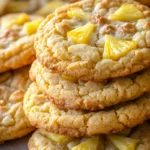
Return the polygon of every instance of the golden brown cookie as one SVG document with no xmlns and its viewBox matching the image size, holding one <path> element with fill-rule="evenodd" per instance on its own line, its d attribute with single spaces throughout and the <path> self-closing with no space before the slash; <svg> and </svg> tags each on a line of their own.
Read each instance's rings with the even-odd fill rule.
<svg viewBox="0 0 150 150">
<path fill-rule="evenodd" d="M 113 78 L 121 76 L 125 76 L 143 69 L 150 65 L 150 33 L 149 29 L 150 29 L 149 21 L 150 9 L 146 6 L 140 4 L 132 0 L 120 0 L 122 1 L 114 0 L 85 0 L 80 2 L 79 2 L 62 7 L 53 14 L 49 15 L 41 25 L 37 33 L 35 40 L 35 47 L 37 55 L 38 60 L 45 66 L 50 69 L 56 72 L 60 72 L 61 74 L 77 78 L 84 80 L 93 80 L 98 81 L 110 78 Z"/>
<path fill-rule="evenodd" d="M 133 138 L 137 140 L 137 144 L 138 144 L 137 150 L 149 150 L 150 148 L 150 141 L 149 143 L 150 139 L 150 124 L 145 124 L 137 128 L 137 130 L 131 134 L 131 138 Z"/>
<path fill-rule="evenodd" d="M 97 134 L 102 134 L 115 133 L 124 130 L 124 129 L 133 127 L 141 123 L 150 118 L 150 94 L 148 94 L 138 99 L 133 102 L 128 102 L 124 104 L 115 106 L 116 107 L 109 108 L 106 110 L 94 112 L 84 111 L 66 110 L 62 110 L 58 108 L 54 105 L 39 91 L 38 86 L 34 83 L 32 83 L 30 87 L 28 89 L 25 95 L 24 100 L 24 109 L 25 113 L 32 125 L 38 128 L 41 128 L 50 132 L 54 132 L 59 134 L 63 134 L 76 137 L 85 136 L 89 136 Z"/>
<path fill-rule="evenodd" d="M 43 6 L 36 11 L 36 14 L 46 16 L 53 12 L 58 8 L 68 3 L 66 1 L 58 0 L 53 0 L 49 2 L 44 4 L 44 6 Z"/>
<path fill-rule="evenodd" d="M 20 13 L 18 14 L 9 14 L 0 18 L 0 73 L 11 69 L 16 69 L 21 67 L 32 63 L 35 58 L 34 41 L 34 36 L 39 24 L 42 20 L 42 17 L 30 15 L 28 15 L 24 13 Z"/>
<path fill-rule="evenodd" d="M 40 90 L 55 104 L 60 108 L 73 109 L 78 109 L 93 110 L 102 109 L 106 107 L 114 105 L 125 101 L 134 100 L 134 99 L 139 97 L 144 93 L 150 91 L 150 69 L 145 70 L 138 73 L 136 73 L 127 77 L 122 77 L 115 79 L 110 80 L 108 81 L 100 82 L 96 83 L 91 81 L 86 82 L 72 78 L 69 78 L 65 76 L 62 76 L 58 73 L 51 72 L 50 70 L 43 66 L 37 61 L 35 61 L 32 65 L 32 66 L 30 70 L 30 76 L 32 80 L 36 82 Z"/>
<path fill-rule="evenodd" d="M 82 137 L 84 138 L 78 138 L 78 139 L 67 136 L 56 134 L 42 130 L 43 129 L 37 129 L 33 134 L 28 143 L 28 146 L 29 150 L 42 150 L 40 149 L 47 150 L 71 150 L 72 147 L 78 145 L 82 143 L 82 144 L 86 142 L 87 140 L 90 141 L 86 144 L 88 146 L 85 148 L 93 148 L 93 149 L 90 150 L 95 150 L 94 148 L 99 148 L 97 149 L 104 150 L 104 141 L 103 136 L 95 136 L 88 138 Z M 90 143 L 89 142 L 92 141 L 95 145 L 95 146 Z M 89 144 L 93 145 L 91 146 L 93 147 L 88 147 L 90 146 Z"/>
<path fill-rule="evenodd" d="M 148 0 L 136 0 L 143 4 L 150 6 L 150 1 Z"/>
<path fill-rule="evenodd" d="M 14 71 L 7 72 L 3 74 L 0 74 L 0 143 L 4 141 L 22 137 L 23 136 L 34 130 L 34 127 L 32 127 L 28 120 L 25 116 L 23 109 L 23 98 L 26 91 L 28 87 L 31 82 L 29 78 L 29 67 L 25 67 Z"/>
<path fill-rule="evenodd" d="M 18 0 L 10 0 L 6 8 L 5 9 L 5 13 L 9 14 L 10 13 L 21 13 L 19 12 L 33 13 L 38 7 L 39 9 L 39 1 L 37 0 L 24 0 L 26 1 Z"/>
<path fill-rule="evenodd" d="M 101 135 L 85 138 L 87 137 L 79 138 L 73 138 L 68 136 L 60 135 L 49 132 L 47 132 L 41 129 L 36 130 L 30 139 L 28 143 L 28 146 L 29 150 L 55 150 L 77 150 L 77 148 L 83 149 L 98 150 L 117 150 L 122 146 L 127 149 L 132 148 L 132 150 L 149 150 L 150 146 L 149 144 L 150 136 L 150 125 L 145 123 L 145 124 L 139 126 L 138 129 L 131 129 L 129 135 L 108 135 L 110 136 L 103 135 L 99 136 Z M 113 139 L 115 139 L 115 144 L 117 143 L 117 145 L 114 145 L 112 142 L 114 142 L 114 140 L 112 141 L 110 140 Z M 119 138 L 119 139 L 116 138 L 120 137 Z M 121 146 L 120 147 L 116 147 L 119 146 Z"/>
<path fill-rule="evenodd" d="M 0 16 L 4 14 L 5 10 L 8 5 L 10 1 L 11 0 L 0 0 Z"/>
</svg>

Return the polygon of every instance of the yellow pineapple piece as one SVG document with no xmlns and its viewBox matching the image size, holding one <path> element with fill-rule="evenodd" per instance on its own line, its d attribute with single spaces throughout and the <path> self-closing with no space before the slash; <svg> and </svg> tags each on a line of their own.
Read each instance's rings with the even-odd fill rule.
<svg viewBox="0 0 150 150">
<path fill-rule="evenodd" d="M 131 21 L 143 18 L 144 16 L 144 14 L 133 4 L 125 4 L 121 6 L 114 14 L 110 14 L 109 19 L 112 20 L 127 21 Z"/>
<path fill-rule="evenodd" d="M 62 6 L 68 3 L 61 1 L 52 1 L 48 3 L 47 3 L 35 13 L 41 15 L 45 16 L 49 14 L 50 13 L 54 12 L 56 8 L 57 10 L 57 8 Z"/>
<path fill-rule="evenodd" d="M 73 42 L 80 44 L 87 44 L 89 43 L 95 27 L 92 23 L 89 23 L 81 27 L 75 29 L 68 32 L 67 35 Z"/>
<path fill-rule="evenodd" d="M 18 2 L 20 1 L 14 2 L 16 1 L 10 1 L 9 5 L 7 7 L 6 12 L 9 13 L 23 12 L 24 12 L 24 10 L 28 9 L 29 6 L 30 8 L 29 4 L 30 3 L 26 1 L 22 1 Z"/>
<path fill-rule="evenodd" d="M 22 14 L 20 15 L 16 18 L 15 23 L 18 25 L 23 25 L 24 23 L 29 21 L 30 19 L 28 15 L 26 14 Z"/>
<path fill-rule="evenodd" d="M 82 19 L 88 19 L 89 18 L 89 14 L 88 16 L 81 8 L 71 8 L 73 9 L 69 9 L 67 12 L 67 16 L 70 18 L 77 17 L 75 18 Z"/>
<path fill-rule="evenodd" d="M 67 144 L 73 139 L 71 137 L 63 135 L 55 134 L 50 132 L 47 134 L 47 138 L 48 138 L 53 141 L 57 143 L 63 144 Z"/>
<path fill-rule="evenodd" d="M 81 140 L 78 139 L 74 140 L 67 144 L 67 148 L 70 150 L 77 145 L 81 144 L 80 143 L 80 141 Z"/>
<path fill-rule="evenodd" d="M 110 36 L 111 35 L 106 35 L 105 38 L 105 44 L 104 49 L 103 58 L 108 59 L 117 60 L 124 56 L 129 52 L 132 50 L 137 48 L 137 42 L 135 41 L 124 40 Z"/>
<path fill-rule="evenodd" d="M 62 75 L 62 78 L 69 81 L 73 82 L 77 82 L 77 79 L 75 78 L 64 75 Z"/>
<path fill-rule="evenodd" d="M 109 135 L 108 138 L 114 145 L 115 146 L 120 150 L 135 150 L 136 148 L 137 141 L 134 139 L 130 138 L 117 135 Z"/>
<path fill-rule="evenodd" d="M 15 25 L 22 25 L 26 22 L 30 21 L 30 19 L 28 15 L 24 13 L 24 14 L 17 15 L 16 17 L 8 18 L 1 21 L 1 28 L 4 29 L 8 29 L 14 26 Z"/>
<path fill-rule="evenodd" d="M 99 141 L 99 137 L 97 136 L 89 138 L 88 139 L 76 146 L 71 149 L 72 150 L 97 150 L 98 149 Z"/>
<path fill-rule="evenodd" d="M 27 34 L 30 35 L 36 33 L 37 30 L 39 26 L 43 19 L 37 19 L 39 20 L 35 20 L 30 22 L 25 23 L 24 28 Z"/>
</svg>

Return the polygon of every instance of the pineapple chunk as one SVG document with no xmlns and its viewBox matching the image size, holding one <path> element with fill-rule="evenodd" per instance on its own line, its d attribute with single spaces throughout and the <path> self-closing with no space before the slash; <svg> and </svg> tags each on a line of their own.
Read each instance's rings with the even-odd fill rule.
<svg viewBox="0 0 150 150">
<path fill-rule="evenodd" d="M 77 79 L 75 78 L 64 75 L 62 75 L 62 78 L 69 81 L 73 82 L 77 82 Z"/>
<path fill-rule="evenodd" d="M 80 141 L 81 140 L 77 139 L 73 141 L 71 141 L 71 142 L 67 144 L 67 148 L 70 150 L 77 145 L 81 144 L 80 143 Z"/>
<path fill-rule="evenodd" d="M 132 50 L 137 48 L 137 42 L 135 41 L 124 40 L 110 36 L 111 35 L 106 35 L 105 38 L 105 44 L 104 49 L 103 58 L 115 60 L 117 60 L 124 56 L 129 52 Z"/>
<path fill-rule="evenodd" d="M 112 20 L 128 21 L 131 21 L 140 19 L 144 17 L 144 14 L 133 4 L 125 4 L 121 6 L 114 14 L 110 14 L 109 19 Z"/>
<path fill-rule="evenodd" d="M 55 12 L 55 9 L 64 5 L 68 3 L 61 1 L 52 1 L 48 3 L 47 3 L 41 8 L 36 12 L 36 14 L 45 16 L 48 15 L 48 14 L 53 12 L 54 10 Z"/>
<path fill-rule="evenodd" d="M 73 139 L 71 137 L 63 135 L 56 134 L 49 132 L 49 134 L 47 134 L 47 138 L 48 138 L 53 141 L 57 143 L 63 144 L 67 144 Z"/>
<path fill-rule="evenodd" d="M 73 8 L 67 11 L 67 16 L 70 18 L 77 17 L 75 18 L 82 19 L 88 19 L 89 18 L 89 14 L 88 16 L 81 8 Z"/>
<path fill-rule="evenodd" d="M 89 23 L 81 27 L 75 29 L 68 32 L 67 35 L 73 42 L 80 44 L 87 44 L 89 43 L 95 27 L 92 23 Z"/>
<path fill-rule="evenodd" d="M 32 34 L 36 33 L 37 30 L 39 26 L 42 21 L 42 19 L 37 19 L 39 20 L 33 20 L 35 21 L 25 23 L 24 28 L 26 32 L 28 35 L 32 35 Z"/>
<path fill-rule="evenodd" d="M 71 149 L 72 150 L 97 150 L 98 149 L 99 141 L 99 137 L 97 136 L 89 138 L 88 139 L 76 146 Z"/>
<path fill-rule="evenodd" d="M 16 19 L 15 21 L 17 25 L 23 25 L 24 23 L 29 21 L 30 19 L 28 15 L 26 14 L 21 14 L 23 15 L 19 15 Z"/>
<path fill-rule="evenodd" d="M 22 25 L 26 22 L 30 21 L 30 19 L 28 15 L 24 13 L 24 14 L 17 15 L 17 16 L 13 18 L 9 18 L 5 20 L 2 20 L 1 23 L 1 28 L 4 29 L 9 29 L 15 25 Z"/>
<path fill-rule="evenodd" d="M 137 141 L 134 139 L 121 136 L 115 135 L 109 135 L 108 138 L 119 150 L 135 150 L 136 148 Z"/>
</svg>

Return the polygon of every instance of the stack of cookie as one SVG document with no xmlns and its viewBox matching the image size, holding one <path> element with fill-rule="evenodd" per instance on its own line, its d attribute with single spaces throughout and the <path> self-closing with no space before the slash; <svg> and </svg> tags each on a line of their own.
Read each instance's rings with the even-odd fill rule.
<svg viewBox="0 0 150 150">
<path fill-rule="evenodd" d="M 150 118 L 150 61 L 150 23 L 149 19 L 150 15 L 150 8 L 132 0 L 85 0 L 59 8 L 54 14 L 49 15 L 42 23 L 39 28 L 35 39 L 35 46 L 37 59 L 33 64 L 30 71 L 30 76 L 33 82 L 28 89 L 24 98 L 24 109 L 25 113 L 32 125 L 39 129 L 34 134 L 29 142 L 29 149 L 49 149 L 94 150 L 109 149 L 118 150 L 136 150 L 140 149 L 145 150 L 150 150 L 150 125 L 144 122 Z"/>
<path fill-rule="evenodd" d="M 13 139 L 21 137 L 29 133 L 34 130 L 34 128 L 25 116 L 23 109 L 23 98 L 26 91 L 31 82 L 29 78 L 29 66 L 35 58 L 34 41 L 34 37 L 38 26 L 43 19 L 43 17 L 31 15 L 28 15 L 24 13 L 20 13 L 16 14 L 9 14 L 0 18 L 0 49 L 1 47 L 0 54 L 0 143 L 4 142 L 4 141 Z"/>
</svg>

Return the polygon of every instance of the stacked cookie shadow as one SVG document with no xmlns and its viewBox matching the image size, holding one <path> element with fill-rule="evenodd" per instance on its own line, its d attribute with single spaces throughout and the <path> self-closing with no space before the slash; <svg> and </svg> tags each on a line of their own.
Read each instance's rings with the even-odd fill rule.
<svg viewBox="0 0 150 150">
<path fill-rule="evenodd" d="M 25 113 L 32 125 L 39 129 L 34 133 L 29 142 L 29 149 L 69 149 L 73 150 L 82 149 L 93 149 L 91 150 L 104 149 L 135 150 L 140 148 L 146 150 L 150 149 L 149 141 L 150 139 L 150 125 L 146 122 L 150 117 L 150 61 L 149 34 L 149 19 L 150 10 L 149 8 L 134 1 L 114 1 L 106 0 L 98 1 L 86 0 L 80 2 L 65 6 L 59 9 L 53 14 L 49 15 L 42 24 L 38 30 L 35 40 L 35 45 L 37 60 L 34 61 L 30 70 L 30 77 L 33 82 L 28 89 L 24 98 L 24 109 Z"/>
</svg>

